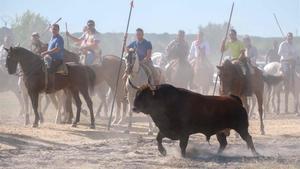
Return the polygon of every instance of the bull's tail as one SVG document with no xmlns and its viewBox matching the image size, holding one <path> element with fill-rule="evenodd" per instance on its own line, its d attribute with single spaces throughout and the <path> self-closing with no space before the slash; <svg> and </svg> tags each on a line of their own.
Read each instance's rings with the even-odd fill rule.
<svg viewBox="0 0 300 169">
<path fill-rule="evenodd" d="M 91 67 L 87 66 L 86 65 L 86 69 L 88 74 L 88 78 L 89 82 L 88 80 L 89 88 L 90 92 L 92 93 L 94 92 L 94 88 L 96 80 L 96 75 L 94 71 Z"/>
<path fill-rule="evenodd" d="M 242 100 L 240 99 L 241 98 L 235 95 L 230 94 L 230 98 L 231 97 L 237 101 L 242 105 L 243 105 Z"/>
<path fill-rule="evenodd" d="M 283 79 L 283 75 L 275 75 L 263 74 L 263 79 L 266 84 L 270 87 L 270 86 L 274 86 L 280 83 Z"/>
</svg>

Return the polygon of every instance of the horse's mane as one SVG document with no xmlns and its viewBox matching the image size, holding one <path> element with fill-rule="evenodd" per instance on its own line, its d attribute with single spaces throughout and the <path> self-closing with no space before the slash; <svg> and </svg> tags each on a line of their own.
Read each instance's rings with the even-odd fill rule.
<svg viewBox="0 0 300 169">
<path fill-rule="evenodd" d="M 13 50 L 15 52 L 19 55 L 26 57 L 30 56 L 36 59 L 40 59 L 42 58 L 38 55 L 25 48 L 21 47 L 14 47 Z"/>
</svg>

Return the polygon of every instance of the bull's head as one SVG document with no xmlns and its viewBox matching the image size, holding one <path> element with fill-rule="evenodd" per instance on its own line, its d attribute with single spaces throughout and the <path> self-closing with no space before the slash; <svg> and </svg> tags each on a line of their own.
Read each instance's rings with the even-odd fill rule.
<svg viewBox="0 0 300 169">
<path fill-rule="evenodd" d="M 149 114 L 149 108 L 151 108 L 154 100 L 156 88 L 150 85 L 151 84 L 144 85 L 140 87 L 135 86 L 131 81 L 130 78 L 128 81 L 132 88 L 136 89 L 137 90 L 136 95 L 134 99 L 134 101 L 132 111 L 137 112 L 137 113 L 142 112 L 146 114 Z"/>
</svg>

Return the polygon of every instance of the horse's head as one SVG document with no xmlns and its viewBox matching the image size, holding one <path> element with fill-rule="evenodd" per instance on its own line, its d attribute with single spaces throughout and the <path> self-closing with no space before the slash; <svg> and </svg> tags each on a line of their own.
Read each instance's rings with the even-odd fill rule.
<svg viewBox="0 0 300 169">
<path fill-rule="evenodd" d="M 139 61 L 137 57 L 136 51 L 132 48 L 130 48 L 127 54 L 126 59 L 126 73 L 129 74 L 134 73 L 132 72 L 137 72 L 139 68 Z"/>
<path fill-rule="evenodd" d="M 5 50 L 6 50 L 8 54 L 7 55 L 6 62 L 6 66 L 8 70 L 8 73 L 11 74 L 12 74 L 16 73 L 17 67 L 18 61 L 19 63 L 19 56 L 17 54 L 17 50 L 16 52 L 15 47 L 10 47 L 9 49 L 5 48 Z"/>
<path fill-rule="evenodd" d="M 236 72 L 234 66 L 231 62 L 230 60 L 225 60 L 221 66 L 217 66 L 218 70 L 219 70 L 218 75 L 220 79 L 220 92 L 222 95 L 226 95 L 230 94 L 232 86 L 232 81 L 234 80 L 234 76 L 239 76 L 234 72 Z"/>
</svg>

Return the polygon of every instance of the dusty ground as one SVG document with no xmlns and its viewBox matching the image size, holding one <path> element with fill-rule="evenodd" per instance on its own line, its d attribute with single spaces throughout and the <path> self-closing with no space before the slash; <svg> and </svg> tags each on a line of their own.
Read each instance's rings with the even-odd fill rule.
<svg viewBox="0 0 300 169">
<path fill-rule="evenodd" d="M 251 153 L 247 148 L 245 143 L 239 138 L 235 138 L 233 131 L 229 139 L 229 145 L 222 156 L 216 155 L 218 144 L 214 136 L 211 140 L 211 146 L 207 143 L 202 135 L 193 135 L 190 140 L 187 151 L 187 158 L 181 158 L 179 151 L 178 142 L 165 139 L 164 144 L 168 153 L 166 157 L 161 156 L 157 150 L 155 136 L 148 136 L 147 133 L 146 123 L 136 123 L 134 132 L 131 134 L 124 134 L 125 125 L 118 127 L 114 127 L 108 132 L 106 128 L 107 119 L 98 120 L 96 130 L 88 129 L 88 117 L 82 116 L 82 121 L 78 128 L 71 128 L 70 125 L 57 125 L 53 124 L 54 118 L 54 111 L 52 107 L 46 114 L 46 122 L 36 129 L 23 125 L 23 119 L 18 118 L 19 107 L 14 97 L 11 93 L 2 93 L 0 96 L 0 168 L 22 168 L 26 169 L 31 168 L 96 168 L 161 168 L 271 168 L 275 169 L 280 168 L 284 169 L 289 168 L 300 168 L 300 118 L 296 117 L 292 114 L 287 114 L 276 116 L 271 115 L 265 120 L 266 132 L 267 133 L 264 137 L 259 134 L 259 124 L 257 120 L 251 120 L 250 125 L 250 130 L 257 150 L 263 157 L 253 157 Z"/>
</svg>

